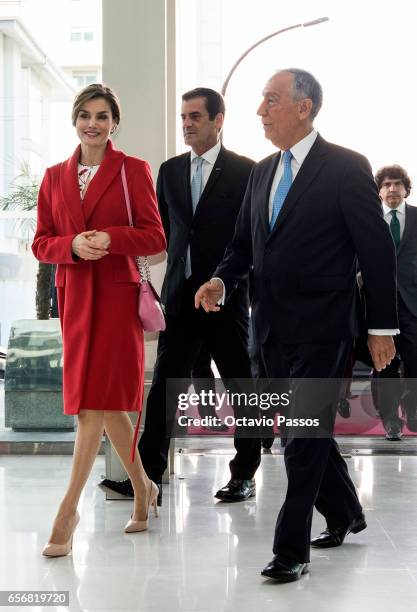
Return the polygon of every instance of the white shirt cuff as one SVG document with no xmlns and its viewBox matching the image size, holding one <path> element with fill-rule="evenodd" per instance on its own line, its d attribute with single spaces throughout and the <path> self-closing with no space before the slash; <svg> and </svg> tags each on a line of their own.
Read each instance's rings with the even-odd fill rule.
<svg viewBox="0 0 417 612">
<path fill-rule="evenodd" d="M 224 283 L 221 278 L 217 277 L 214 277 L 210 280 L 216 280 L 221 282 L 223 289 L 223 293 L 222 297 L 218 300 L 217 305 L 221 305 L 223 306 L 225 302 L 225 287 Z"/>
<path fill-rule="evenodd" d="M 392 336 L 396 335 L 400 333 L 400 329 L 368 329 L 368 334 L 372 335 L 376 335 L 383 336 L 383 335 Z"/>
</svg>

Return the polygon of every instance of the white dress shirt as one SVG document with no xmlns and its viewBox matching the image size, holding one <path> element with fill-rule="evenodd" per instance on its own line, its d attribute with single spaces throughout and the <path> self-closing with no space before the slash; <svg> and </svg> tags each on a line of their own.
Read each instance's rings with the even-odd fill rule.
<svg viewBox="0 0 417 612">
<path fill-rule="evenodd" d="M 190 185 L 196 170 L 196 163 L 195 161 L 197 157 L 203 158 L 202 169 L 202 184 L 201 193 L 202 193 L 206 185 L 220 151 L 221 145 L 220 140 L 216 145 L 201 155 L 199 156 L 191 149 L 191 162 Z"/>
<path fill-rule="evenodd" d="M 316 139 L 318 134 L 314 128 L 307 136 L 293 146 L 290 150 L 292 154 L 291 164 L 292 176 L 292 180 L 293 182 L 301 166 L 308 154 Z M 281 155 L 271 187 L 269 202 L 269 220 L 271 220 L 272 214 L 274 196 L 281 178 L 284 170 L 283 155 Z"/>
</svg>

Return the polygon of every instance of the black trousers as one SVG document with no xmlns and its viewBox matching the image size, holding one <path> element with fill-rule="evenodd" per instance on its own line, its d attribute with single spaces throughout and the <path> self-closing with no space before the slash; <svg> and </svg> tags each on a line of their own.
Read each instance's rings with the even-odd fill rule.
<svg viewBox="0 0 417 612">
<path fill-rule="evenodd" d="M 223 380 L 238 379 L 251 379 L 251 371 L 248 350 L 248 320 L 231 313 L 225 308 L 217 313 L 205 313 L 203 309 L 195 310 L 194 305 L 194 297 L 195 289 L 191 280 L 185 283 L 183 304 L 180 313 L 174 317 L 166 316 L 166 330 L 160 334 L 153 379 L 147 402 L 145 424 L 138 447 L 145 470 L 150 478 L 159 482 L 167 466 L 170 437 L 167 433 L 171 431 L 177 407 L 174 397 L 166 396 L 166 379 L 182 379 L 190 381 L 191 370 L 203 346 L 213 358 Z M 229 464 L 232 478 L 243 479 L 252 478 L 260 464 L 260 438 L 234 437 L 236 455 Z M 177 388 L 176 391 L 186 392 L 188 383 L 181 389 Z"/>
<path fill-rule="evenodd" d="M 289 430 L 284 458 L 288 481 L 286 498 L 277 518 L 273 548 L 273 552 L 287 561 L 308 562 L 310 558 L 311 525 L 314 506 L 325 517 L 328 527 L 348 526 L 362 511 L 354 485 L 349 476 L 347 465 L 341 455 L 337 444 L 332 436 L 308 438 L 293 436 Z M 341 389 L 340 382 L 344 374 L 351 345 L 350 341 L 322 344 L 281 344 L 271 333 L 262 347 L 263 360 L 269 378 L 281 377 L 284 370 L 290 380 L 289 384 L 292 392 L 292 399 L 287 414 L 292 417 L 308 417 L 308 403 L 314 402 L 314 393 L 318 390 L 317 398 L 326 397 L 326 405 L 318 412 L 332 429 Z M 324 397 L 318 381 L 314 385 L 307 379 L 328 379 L 329 384 L 323 385 Z"/>
<path fill-rule="evenodd" d="M 398 415 L 398 409 L 401 404 L 406 416 L 407 421 L 415 430 L 417 405 L 417 319 L 411 315 L 399 296 L 398 305 L 400 333 L 394 337 L 397 355 L 386 368 L 379 373 L 374 370 L 372 378 L 372 393 L 374 401 L 387 431 L 398 430 L 402 428 L 402 421 Z"/>
</svg>

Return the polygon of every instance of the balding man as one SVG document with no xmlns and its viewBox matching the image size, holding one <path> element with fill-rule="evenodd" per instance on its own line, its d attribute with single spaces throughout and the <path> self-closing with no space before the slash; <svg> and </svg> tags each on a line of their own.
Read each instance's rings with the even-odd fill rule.
<svg viewBox="0 0 417 612">
<path fill-rule="evenodd" d="M 280 151 L 261 161 L 253 169 L 237 224 L 234 237 L 212 279 L 201 287 L 196 295 L 196 307 L 202 305 L 206 311 L 217 311 L 219 300 L 229 298 L 237 281 L 245 277 L 253 263 L 253 293 L 252 312 L 268 378 L 287 376 L 293 390 L 289 413 L 296 418 L 314 412 L 328 431 L 328 436 L 319 437 L 312 428 L 299 436 L 295 427 L 287 427 L 288 438 L 285 453 L 288 487 L 285 501 L 277 518 L 272 560 L 261 573 L 279 582 L 298 580 L 308 570 L 311 524 L 314 506 L 324 515 L 328 527 L 311 545 L 322 548 L 339 546 L 349 532 L 356 533 L 366 528 L 365 518 L 346 464 L 333 437 L 333 426 L 340 385 L 337 379 L 343 377 L 352 340 L 358 332 L 355 314 L 355 284 L 358 259 L 367 290 L 369 346 L 377 370 L 383 369 L 396 354 L 392 334 L 397 332 L 394 244 L 382 215 L 378 194 L 368 161 L 356 152 L 328 143 L 314 129 L 313 122 L 322 104 L 322 87 L 310 73 L 299 69 L 285 69 L 273 75 L 266 84 L 258 113 L 261 117 L 265 135 Z"/>
</svg>

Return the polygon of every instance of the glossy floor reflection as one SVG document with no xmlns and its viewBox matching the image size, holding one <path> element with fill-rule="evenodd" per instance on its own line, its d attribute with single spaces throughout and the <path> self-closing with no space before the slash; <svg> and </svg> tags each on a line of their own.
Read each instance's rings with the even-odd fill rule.
<svg viewBox="0 0 417 612">
<path fill-rule="evenodd" d="M 213 493 L 227 481 L 229 456 L 224 453 L 201 453 L 176 455 L 177 473 L 170 486 L 164 486 L 164 502 L 159 519 L 151 518 L 150 532 L 128 535 L 123 533 L 123 527 L 131 511 L 131 501 L 105 501 L 104 493 L 95 486 L 104 470 L 104 458 L 98 458 L 79 507 L 82 520 L 75 534 L 73 556 L 57 559 L 45 559 L 40 555 L 68 475 L 71 459 L 67 457 L 33 456 L 0 456 L 0 590 L 70 590 L 70 610 L 132 610 L 164 612 L 207 611 L 317 612 L 403 611 L 415 609 L 417 594 L 417 457 L 358 457 L 348 460 L 366 512 L 369 528 L 361 534 L 349 536 L 341 548 L 312 552 L 311 574 L 295 584 L 278 585 L 262 579 L 259 572 L 270 558 L 273 526 L 285 489 L 283 457 L 264 454 L 257 478 L 257 500 L 231 505 L 214 502 Z M 314 534 L 321 530 L 324 522 L 320 516 L 314 516 Z M 32 608 L 38 610 L 62 610 L 66 608 Z M 200 439 L 194 446 L 202 447 Z"/>
</svg>

